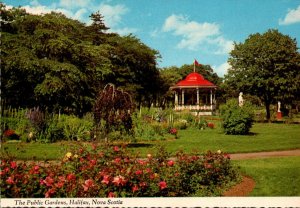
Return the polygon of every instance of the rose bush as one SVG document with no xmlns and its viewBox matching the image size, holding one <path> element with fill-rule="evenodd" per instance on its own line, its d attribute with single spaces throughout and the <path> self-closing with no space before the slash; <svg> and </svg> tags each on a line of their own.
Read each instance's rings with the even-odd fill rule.
<svg viewBox="0 0 300 208">
<path fill-rule="evenodd" d="M 220 152 L 216 153 L 208 152 L 204 154 L 196 155 L 188 155 L 182 152 L 177 153 L 175 158 L 170 159 L 169 154 L 164 149 L 159 149 L 155 155 L 148 154 L 146 158 L 142 158 L 137 155 L 133 156 L 125 147 L 92 144 L 92 147 L 82 146 L 71 152 L 66 153 L 61 162 L 42 163 L 32 162 L 27 162 L 17 163 L 10 159 L 3 159 L 1 165 L 1 191 L 3 197 L 12 197 L 16 198 L 25 197 L 135 197 L 150 196 L 154 197 L 167 196 L 203 196 L 220 195 L 226 185 L 239 181 L 239 174 L 231 164 L 229 155 Z"/>
</svg>

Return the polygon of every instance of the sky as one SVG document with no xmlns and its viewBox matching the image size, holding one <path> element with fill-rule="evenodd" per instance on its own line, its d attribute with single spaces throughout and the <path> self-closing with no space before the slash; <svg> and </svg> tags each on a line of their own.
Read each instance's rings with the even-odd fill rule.
<svg viewBox="0 0 300 208">
<path fill-rule="evenodd" d="M 61 12 L 70 18 L 76 19 L 87 24 L 91 24 L 89 14 L 99 11 L 104 17 L 105 24 L 109 27 L 111 32 L 115 32 L 121 35 L 127 35 L 132 34 L 138 38 L 151 48 L 159 51 L 161 57 L 158 61 L 158 67 L 166 67 L 175 66 L 179 67 L 185 64 L 192 64 L 195 58 L 200 63 L 204 65 L 210 65 L 218 75 L 222 77 L 230 66 L 227 62 L 230 52 L 234 46 L 234 42 L 239 43 L 243 43 L 250 34 L 263 33 L 270 29 L 277 29 L 282 33 L 296 39 L 300 49 L 300 0 L 55 0 L 51 1 L 47 0 L 2 0 L 8 6 L 20 6 L 25 8 L 29 13 L 38 14 L 44 14 L 53 11 Z"/>
</svg>

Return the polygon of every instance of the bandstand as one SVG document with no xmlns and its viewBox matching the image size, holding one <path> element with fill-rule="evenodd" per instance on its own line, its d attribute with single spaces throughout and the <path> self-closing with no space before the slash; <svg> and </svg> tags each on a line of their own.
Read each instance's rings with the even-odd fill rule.
<svg viewBox="0 0 300 208">
<path fill-rule="evenodd" d="M 175 85 L 170 88 L 173 90 L 175 95 L 175 110 L 177 111 L 188 110 L 194 112 L 198 115 L 212 115 L 214 110 L 216 109 L 216 101 L 215 97 L 217 86 L 212 83 L 204 78 L 201 74 L 194 72 L 188 75 L 185 79 L 180 81 Z"/>
</svg>

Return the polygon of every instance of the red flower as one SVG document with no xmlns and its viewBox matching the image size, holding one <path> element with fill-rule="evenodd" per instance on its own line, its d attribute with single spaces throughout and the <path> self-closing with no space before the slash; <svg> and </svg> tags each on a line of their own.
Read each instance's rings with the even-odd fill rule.
<svg viewBox="0 0 300 208">
<path fill-rule="evenodd" d="M 224 154 L 224 157 L 228 159 L 230 159 L 230 155 L 228 154 Z"/>
<path fill-rule="evenodd" d="M 90 166 L 92 166 L 96 165 L 97 161 L 95 160 L 90 160 Z"/>
<path fill-rule="evenodd" d="M 11 129 L 9 129 L 4 132 L 4 136 L 8 137 L 14 135 L 15 133 L 15 131 Z"/>
<path fill-rule="evenodd" d="M 112 192 L 109 192 L 108 197 L 110 198 L 114 198 L 115 196 L 116 195 Z"/>
<path fill-rule="evenodd" d="M 176 135 L 178 132 L 176 128 L 171 128 L 169 131 L 170 134 Z"/>
<path fill-rule="evenodd" d="M 108 175 L 104 175 L 103 180 L 100 182 L 108 185 L 110 181 L 109 178 L 111 177 Z"/>
<path fill-rule="evenodd" d="M 92 179 L 88 179 L 88 181 L 87 179 L 83 185 L 82 185 L 84 189 L 84 191 L 88 191 L 88 189 L 94 186 L 93 180 Z"/>
<path fill-rule="evenodd" d="M 120 163 L 122 159 L 118 157 L 118 159 L 117 157 L 114 161 L 114 163 L 119 164 Z"/>
<path fill-rule="evenodd" d="M 114 146 L 113 150 L 116 152 L 120 151 L 119 150 L 119 147 L 118 146 Z"/>
<path fill-rule="evenodd" d="M 12 177 L 9 177 L 6 181 L 7 183 L 12 185 L 13 184 L 15 183 Z"/>
<path fill-rule="evenodd" d="M 43 184 L 44 184 L 49 187 L 52 186 L 53 182 L 54 184 L 54 179 L 52 179 L 52 178 L 48 176 L 48 178 L 47 176 L 45 180 L 43 180 Z"/>
<path fill-rule="evenodd" d="M 133 193 L 139 190 L 138 186 L 136 185 L 135 184 L 132 188 L 132 191 Z"/>
<path fill-rule="evenodd" d="M 175 162 L 171 160 L 167 162 L 168 166 L 170 166 L 170 167 L 174 165 L 175 163 Z"/>
<path fill-rule="evenodd" d="M 140 188 L 141 186 L 142 188 L 147 186 L 147 183 L 145 182 L 140 182 L 139 184 Z"/>
<path fill-rule="evenodd" d="M 209 128 L 214 128 L 214 123 L 209 122 L 207 125 Z"/>
<path fill-rule="evenodd" d="M 144 172 L 142 170 L 138 170 L 134 173 L 137 175 L 140 175 Z"/>
<path fill-rule="evenodd" d="M 45 194 L 45 197 L 48 198 L 49 198 L 55 194 L 55 190 L 53 189 L 48 190 Z"/>
<path fill-rule="evenodd" d="M 10 166 L 13 170 L 14 169 L 17 167 L 17 163 L 13 161 L 11 163 L 10 161 Z"/>
<path fill-rule="evenodd" d="M 159 186 L 160 190 L 162 190 L 166 188 L 167 188 L 167 183 L 165 181 L 161 181 L 160 183 L 159 181 Z"/>
<path fill-rule="evenodd" d="M 71 173 L 67 175 L 67 180 L 70 181 L 77 179 L 76 178 L 76 176 L 72 173 Z"/>
</svg>

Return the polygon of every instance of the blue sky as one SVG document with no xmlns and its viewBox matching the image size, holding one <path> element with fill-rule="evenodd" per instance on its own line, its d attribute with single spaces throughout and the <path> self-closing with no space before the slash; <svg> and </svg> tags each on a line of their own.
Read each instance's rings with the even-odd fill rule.
<svg viewBox="0 0 300 208">
<path fill-rule="evenodd" d="M 52 1 L 46 0 L 4 0 L 3 2 L 9 6 L 22 6 L 29 12 L 34 14 L 47 13 L 51 11 L 56 11 L 64 13 L 68 17 L 90 24 L 89 15 L 94 12 L 99 11 L 104 17 L 106 25 L 111 28 L 111 31 L 119 33 L 121 35 L 133 34 L 150 47 L 159 51 L 162 57 L 158 62 L 158 67 L 181 66 L 184 64 L 192 64 L 195 58 L 199 63 L 211 65 L 217 74 L 222 77 L 226 73 L 229 66 L 227 62 L 229 52 L 233 47 L 233 42 L 243 42 L 250 34 L 259 33 L 263 33 L 270 29 L 277 29 L 282 33 L 296 39 L 300 48 L 300 0 L 56 0 Z"/>
</svg>

